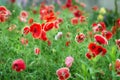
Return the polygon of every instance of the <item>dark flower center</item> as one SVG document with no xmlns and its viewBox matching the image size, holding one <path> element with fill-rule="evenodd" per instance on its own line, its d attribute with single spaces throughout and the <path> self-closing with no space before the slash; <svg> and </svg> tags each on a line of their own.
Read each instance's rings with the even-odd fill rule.
<svg viewBox="0 0 120 80">
<path fill-rule="evenodd" d="M 18 64 L 13 65 L 15 66 L 15 69 L 18 69 Z"/>
<path fill-rule="evenodd" d="M 34 33 L 38 32 L 37 31 L 36 27 L 35 29 L 34 27 Z"/>
<path fill-rule="evenodd" d="M 98 48 L 98 52 L 102 52 L 102 48 Z"/>
<path fill-rule="evenodd" d="M 93 45 L 92 48 L 93 49 L 95 49 L 97 47 Z"/>
</svg>

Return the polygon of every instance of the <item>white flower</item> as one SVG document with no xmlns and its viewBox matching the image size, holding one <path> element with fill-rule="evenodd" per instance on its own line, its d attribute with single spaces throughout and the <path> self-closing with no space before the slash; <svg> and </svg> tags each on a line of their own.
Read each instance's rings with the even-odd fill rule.
<svg viewBox="0 0 120 80">
<path fill-rule="evenodd" d="M 55 35 L 55 40 L 58 40 L 60 37 L 61 39 L 61 37 L 63 33 L 62 32 L 58 32 L 56 36 Z"/>
</svg>

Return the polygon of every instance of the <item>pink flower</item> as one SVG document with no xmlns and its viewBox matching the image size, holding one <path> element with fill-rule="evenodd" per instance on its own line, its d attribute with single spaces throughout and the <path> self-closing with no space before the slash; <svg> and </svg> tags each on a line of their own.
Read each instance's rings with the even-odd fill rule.
<svg viewBox="0 0 120 80">
<path fill-rule="evenodd" d="M 26 22 L 28 17 L 28 15 L 27 11 L 21 11 L 20 14 L 19 18 L 21 22 Z"/>
<path fill-rule="evenodd" d="M 86 4 L 82 2 L 80 2 L 80 6 L 84 8 L 86 7 Z"/>
<path fill-rule="evenodd" d="M 25 62 L 21 59 L 16 59 L 18 60 L 13 61 L 12 65 L 12 69 L 18 72 L 25 70 L 26 68 Z"/>
<path fill-rule="evenodd" d="M 65 67 L 63 68 L 61 68 L 56 71 L 57 77 L 58 75 L 59 80 L 67 80 L 70 76 L 69 68 Z"/>
<path fill-rule="evenodd" d="M 68 56 L 67 58 L 66 56 L 65 63 L 68 68 L 70 68 L 71 67 L 74 60 L 74 58 L 70 56 Z"/>
<path fill-rule="evenodd" d="M 99 43 L 100 44 L 108 45 L 106 44 L 108 44 L 108 40 L 104 37 L 102 35 L 96 34 L 95 36 L 94 34 L 95 41 Z"/>
<path fill-rule="evenodd" d="M 20 14 L 20 16 L 24 18 L 28 18 L 28 12 L 26 11 L 21 11 Z"/>
<path fill-rule="evenodd" d="M 21 39 L 20 37 L 20 41 L 23 45 L 27 45 L 28 43 L 28 39 L 22 37 Z"/>
</svg>

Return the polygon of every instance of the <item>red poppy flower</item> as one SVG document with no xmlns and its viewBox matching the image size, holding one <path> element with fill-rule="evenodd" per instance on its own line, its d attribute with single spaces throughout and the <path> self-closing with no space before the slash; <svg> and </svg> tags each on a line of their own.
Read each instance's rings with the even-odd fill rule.
<svg viewBox="0 0 120 80">
<path fill-rule="evenodd" d="M 37 39 L 40 38 L 42 32 L 42 28 L 40 24 L 39 23 L 35 23 L 31 25 L 30 28 L 30 32 L 31 32 L 33 37 Z"/>
<path fill-rule="evenodd" d="M 56 19 L 56 21 L 54 21 L 54 28 L 58 29 L 59 27 L 59 23 Z"/>
<path fill-rule="evenodd" d="M 0 22 L 5 22 L 6 20 L 4 16 L 0 14 Z"/>
<path fill-rule="evenodd" d="M 55 16 L 48 16 L 45 18 L 46 22 L 51 22 L 57 19 L 57 17 Z"/>
<path fill-rule="evenodd" d="M 108 31 L 104 31 L 103 30 L 102 35 L 108 40 L 112 38 L 112 32 Z"/>
<path fill-rule="evenodd" d="M 69 8 L 72 6 L 72 0 L 67 0 L 66 3 L 66 7 Z"/>
<path fill-rule="evenodd" d="M 101 32 L 106 30 L 106 26 L 104 22 L 100 22 L 96 24 L 95 22 L 92 26 L 93 26 L 93 31 L 96 32 Z"/>
<path fill-rule="evenodd" d="M 120 70 L 120 59 L 117 59 L 115 64 L 115 68 L 116 70 Z"/>
<path fill-rule="evenodd" d="M 80 18 L 78 17 L 82 16 L 82 12 L 79 10 L 77 10 L 73 13 L 75 17 Z"/>
<path fill-rule="evenodd" d="M 54 23 L 50 22 L 48 24 L 47 22 L 44 26 L 44 31 L 48 31 L 52 29 L 54 27 Z"/>
<path fill-rule="evenodd" d="M 80 43 L 84 41 L 85 37 L 86 36 L 82 33 L 81 33 L 77 35 L 76 34 L 75 41 L 78 43 Z"/>
<path fill-rule="evenodd" d="M 63 21 L 62 17 L 61 19 L 60 17 L 58 20 L 59 23 L 62 23 Z"/>
<path fill-rule="evenodd" d="M 119 17 L 116 21 L 116 26 L 120 27 L 120 19 Z"/>
<path fill-rule="evenodd" d="M 85 58 L 92 59 L 92 56 L 90 52 L 87 52 L 85 56 L 87 57 Z"/>
<path fill-rule="evenodd" d="M 14 61 L 13 61 L 12 65 L 12 69 L 18 72 L 20 72 L 26 69 L 26 65 L 24 61 L 22 59 L 18 59 Z"/>
<path fill-rule="evenodd" d="M 65 45 L 68 46 L 70 45 L 70 41 L 67 41 Z"/>
<path fill-rule="evenodd" d="M 28 40 L 27 39 L 22 37 L 21 39 L 20 37 L 20 41 L 23 45 L 27 45 L 28 44 Z"/>
<path fill-rule="evenodd" d="M 118 76 L 120 76 L 120 59 L 117 59 L 115 63 L 115 69 L 117 73 Z"/>
<path fill-rule="evenodd" d="M 80 16 L 79 21 L 80 19 L 81 24 L 83 21 L 84 23 L 86 19 L 85 16 Z"/>
<path fill-rule="evenodd" d="M 32 10 L 33 15 L 34 14 L 37 14 L 37 10 Z"/>
<path fill-rule="evenodd" d="M 104 22 L 99 22 L 100 25 L 98 27 L 100 32 L 102 32 L 102 31 L 106 30 L 106 26 Z"/>
<path fill-rule="evenodd" d="M 4 6 L 0 6 L 0 22 L 4 22 L 9 18 L 10 14 L 11 14 L 9 10 L 6 10 L 8 9 Z"/>
<path fill-rule="evenodd" d="M 15 0 L 10 0 L 11 3 L 15 3 L 17 1 Z"/>
<path fill-rule="evenodd" d="M 92 26 L 92 27 L 96 27 L 97 25 L 97 23 L 93 23 Z"/>
<path fill-rule="evenodd" d="M 74 58 L 70 56 L 69 56 L 67 57 L 66 57 L 65 61 L 66 67 L 70 68 L 71 67 L 74 60 Z"/>
<path fill-rule="evenodd" d="M 29 24 L 32 24 L 34 22 L 33 18 L 30 18 L 28 21 Z"/>
<path fill-rule="evenodd" d="M 44 41 L 48 40 L 47 36 L 45 31 L 42 30 L 41 34 L 40 39 Z"/>
<path fill-rule="evenodd" d="M 6 11 L 7 10 L 5 6 L 0 6 L 0 11 Z"/>
<path fill-rule="evenodd" d="M 108 51 L 104 48 L 103 47 L 101 55 L 104 56 L 107 52 Z"/>
<path fill-rule="evenodd" d="M 27 25 L 26 27 L 23 28 L 23 34 L 26 35 L 29 33 L 30 29 Z"/>
<path fill-rule="evenodd" d="M 107 39 L 101 35 L 97 34 L 95 36 L 94 34 L 95 41 L 99 43 L 100 44 L 102 44 L 107 45 L 108 43 Z"/>
<path fill-rule="evenodd" d="M 53 14 L 55 13 L 51 13 L 46 15 L 42 18 L 45 20 L 47 21 L 45 22 L 51 22 L 56 20 L 58 18 Z"/>
<path fill-rule="evenodd" d="M 91 8 L 95 11 L 99 10 L 98 9 L 98 6 L 94 6 Z"/>
<path fill-rule="evenodd" d="M 94 52 L 95 52 L 95 55 L 98 55 L 103 52 L 103 47 L 101 46 L 97 46 Z"/>
<path fill-rule="evenodd" d="M 49 47 L 51 45 L 51 41 L 49 40 L 47 42 Z"/>
<path fill-rule="evenodd" d="M 56 71 L 57 77 L 58 75 L 59 80 L 67 80 L 70 76 L 69 68 L 65 67 L 63 68 L 61 68 Z"/>
<path fill-rule="evenodd" d="M 74 25 L 77 25 L 78 23 L 78 18 L 75 17 L 71 19 L 71 23 Z"/>
<path fill-rule="evenodd" d="M 5 14 L 7 10 L 5 6 L 0 6 L 0 14 Z"/>
<path fill-rule="evenodd" d="M 37 56 L 40 52 L 40 49 L 39 48 L 35 48 L 34 51 Z"/>
<path fill-rule="evenodd" d="M 88 46 L 88 48 L 91 52 L 95 52 L 95 51 L 97 47 L 98 46 L 94 43 L 90 43 Z"/>
<path fill-rule="evenodd" d="M 119 50 L 120 48 L 120 39 L 118 39 L 117 41 L 116 39 L 116 44 Z"/>
</svg>

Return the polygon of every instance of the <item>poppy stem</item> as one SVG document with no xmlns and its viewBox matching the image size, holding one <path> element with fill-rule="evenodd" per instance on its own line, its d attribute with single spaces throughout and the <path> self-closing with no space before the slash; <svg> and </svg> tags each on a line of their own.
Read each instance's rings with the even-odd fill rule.
<svg viewBox="0 0 120 80">
<path fill-rule="evenodd" d="M 117 0 L 114 0 L 115 10 L 115 14 L 118 18 L 118 9 Z"/>
</svg>

